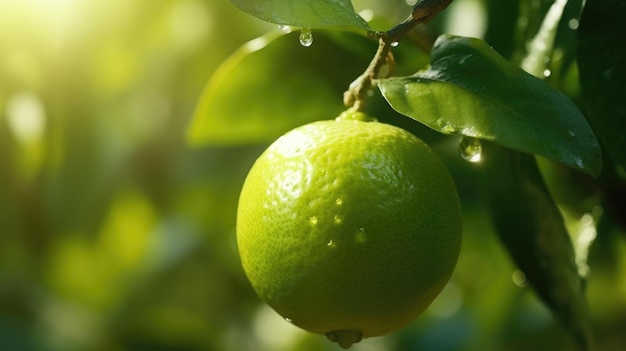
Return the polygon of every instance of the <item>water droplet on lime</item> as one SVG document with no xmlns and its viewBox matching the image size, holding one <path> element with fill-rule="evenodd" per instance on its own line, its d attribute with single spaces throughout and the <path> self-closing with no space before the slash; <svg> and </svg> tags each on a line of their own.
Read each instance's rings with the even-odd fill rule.
<svg viewBox="0 0 626 351">
<path fill-rule="evenodd" d="M 340 216 L 338 215 L 334 215 L 333 219 L 334 223 L 338 225 L 342 223 L 342 220 Z"/>
<path fill-rule="evenodd" d="M 355 242 L 358 243 L 363 243 L 366 241 L 367 241 L 366 233 L 364 228 L 360 228 L 356 231 L 355 236 Z"/>
</svg>

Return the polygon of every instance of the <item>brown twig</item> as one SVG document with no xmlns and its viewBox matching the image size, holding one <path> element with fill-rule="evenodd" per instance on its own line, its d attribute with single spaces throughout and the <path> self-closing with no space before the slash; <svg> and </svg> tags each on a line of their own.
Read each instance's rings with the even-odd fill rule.
<svg viewBox="0 0 626 351">
<path fill-rule="evenodd" d="M 418 24 L 427 23 L 434 18 L 450 4 L 454 0 L 421 0 L 414 5 L 411 16 L 402 22 L 386 32 L 371 32 L 370 35 L 379 39 L 379 46 L 377 51 L 369 65 L 364 72 L 351 83 L 348 90 L 344 94 L 344 105 L 358 111 L 362 109 L 368 92 L 375 85 L 375 79 L 386 78 L 392 75 L 395 67 L 395 63 L 391 49 L 395 45 Z"/>
</svg>

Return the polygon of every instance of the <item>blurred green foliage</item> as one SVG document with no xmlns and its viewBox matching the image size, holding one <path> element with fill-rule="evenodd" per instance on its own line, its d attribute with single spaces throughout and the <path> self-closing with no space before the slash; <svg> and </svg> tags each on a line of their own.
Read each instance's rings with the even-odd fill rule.
<svg viewBox="0 0 626 351">
<path fill-rule="evenodd" d="M 203 88 L 217 67 L 240 45 L 275 28 L 240 11 L 226 0 L 92 0 L 1 0 L 0 5 L 0 350 L 64 351 L 69 350 L 338 350 L 323 337 L 297 330 L 260 302 L 245 278 L 238 259 L 234 231 L 237 196 L 247 170 L 266 144 L 190 149 L 185 143 L 185 133 Z M 441 136 L 394 113 L 376 96 L 373 109 L 429 142 L 452 170 L 463 202 L 465 227 L 462 253 L 453 279 L 428 312 L 402 332 L 357 343 L 353 350 L 491 350 L 568 349 L 573 341 L 532 292 L 494 235 L 483 195 L 480 165 L 469 164 L 458 157 L 455 138 Z M 516 62 L 524 45 L 514 33 L 534 32 L 550 1 L 523 2 L 533 6 L 518 6 L 516 1 L 458 0 L 428 27 L 419 27 L 415 43 L 432 40 L 441 32 L 485 38 L 504 56 Z M 591 272 L 586 286 L 600 350 L 621 350 L 626 341 L 626 245 L 618 229 L 610 229 L 597 239 L 588 258 Z M 547 161 L 540 162 L 553 195 L 561 202 L 569 230 L 577 238 L 593 229 L 601 214 L 594 196 L 583 190 L 589 179 Z M 566 25 L 558 37 L 549 82 L 579 102 L 576 66 L 569 57 L 574 31 Z M 354 2 L 356 10 L 373 9 L 372 27 L 384 29 L 406 16 L 410 8 L 402 1 L 388 2 L 363 0 Z M 423 65 L 425 59 L 397 55 L 400 70 Z M 567 15 L 576 17 L 575 7 Z"/>
</svg>

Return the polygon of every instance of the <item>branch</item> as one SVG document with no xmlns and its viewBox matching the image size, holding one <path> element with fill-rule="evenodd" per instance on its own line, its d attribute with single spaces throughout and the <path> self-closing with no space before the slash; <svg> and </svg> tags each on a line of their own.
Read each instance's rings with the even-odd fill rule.
<svg viewBox="0 0 626 351">
<path fill-rule="evenodd" d="M 394 46 L 408 33 L 419 24 L 423 23 L 427 23 L 434 18 L 450 4 L 454 0 L 420 0 L 414 5 L 411 16 L 402 22 L 386 32 L 370 32 L 369 35 L 378 38 L 379 42 L 379 47 L 374 57 L 365 71 L 350 84 L 349 88 L 344 94 L 343 100 L 346 106 L 358 111 L 362 109 L 368 92 L 374 85 L 375 79 L 386 78 L 392 75 L 395 67 L 395 63 L 391 49 Z"/>
</svg>

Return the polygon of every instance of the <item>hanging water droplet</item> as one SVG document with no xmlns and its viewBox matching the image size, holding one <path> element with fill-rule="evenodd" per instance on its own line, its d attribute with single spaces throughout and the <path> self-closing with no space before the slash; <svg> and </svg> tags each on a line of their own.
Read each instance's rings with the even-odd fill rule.
<svg viewBox="0 0 626 351">
<path fill-rule="evenodd" d="M 544 77 L 546 77 L 546 78 L 551 76 L 551 70 L 549 69 L 545 69 L 543 72 Z"/>
<path fill-rule="evenodd" d="M 310 47 L 313 43 L 313 37 L 312 33 L 311 28 L 307 27 L 302 27 L 301 32 L 299 39 L 301 45 L 305 47 Z"/>
<path fill-rule="evenodd" d="M 285 320 L 286 322 L 291 323 L 292 323 L 292 319 L 291 318 L 287 318 L 286 316 Z"/>
<path fill-rule="evenodd" d="M 398 41 L 394 41 L 393 43 L 392 41 L 390 45 L 393 47 L 395 47 L 399 46 L 399 42 Z"/>
<path fill-rule="evenodd" d="M 473 162 L 473 163 L 481 161 L 482 151 L 482 145 L 480 139 L 471 137 L 464 136 L 461 141 L 459 145 L 459 152 L 463 159 L 469 162 Z"/>
<path fill-rule="evenodd" d="M 350 348 L 354 343 L 359 343 L 362 339 L 362 334 L 360 331 L 352 330 L 337 330 L 335 331 L 327 332 L 326 335 L 329 340 L 338 344 L 341 348 L 346 349 Z"/>
<path fill-rule="evenodd" d="M 292 28 L 288 25 L 279 25 L 278 27 L 281 31 L 285 32 L 289 32 L 291 29 Z"/>
</svg>

